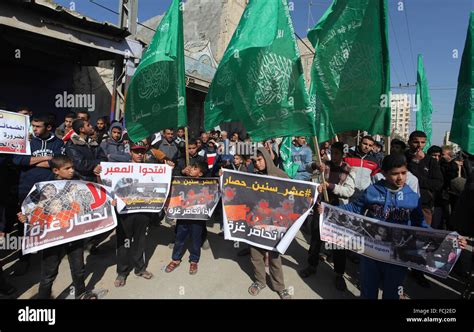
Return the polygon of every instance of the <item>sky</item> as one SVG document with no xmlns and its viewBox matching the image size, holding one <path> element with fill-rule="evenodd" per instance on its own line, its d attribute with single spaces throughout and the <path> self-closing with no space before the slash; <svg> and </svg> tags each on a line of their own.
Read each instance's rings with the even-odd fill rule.
<svg viewBox="0 0 474 332">
<path fill-rule="evenodd" d="M 388 28 L 389 32 L 389 48 L 390 52 L 392 93 L 402 93 L 415 94 L 415 90 L 417 63 L 417 54 L 423 54 L 424 64 L 434 111 L 432 120 L 433 132 L 432 144 L 441 145 L 445 132 L 450 129 L 456 91 L 458 75 L 467 32 L 469 13 L 474 10 L 474 0 L 387 0 L 389 16 Z M 333 0 L 287 0 L 293 3 L 292 17 L 296 32 L 302 38 L 306 36 L 308 28 L 312 28 L 318 21 L 331 4 Z M 119 0 L 55 0 L 55 2 L 69 8 L 73 4 L 77 12 L 98 20 L 118 24 L 118 15 L 97 5 L 98 4 L 117 12 L 119 8 Z M 152 17 L 163 14 L 170 4 L 172 0 L 138 0 L 138 21 L 143 22 Z M 411 130 L 415 125 L 415 113 L 411 112 Z M 207 0 L 216 2 L 222 0 Z M 399 89 L 400 84 L 405 87 Z M 407 83 L 411 86 L 406 87 Z"/>
</svg>

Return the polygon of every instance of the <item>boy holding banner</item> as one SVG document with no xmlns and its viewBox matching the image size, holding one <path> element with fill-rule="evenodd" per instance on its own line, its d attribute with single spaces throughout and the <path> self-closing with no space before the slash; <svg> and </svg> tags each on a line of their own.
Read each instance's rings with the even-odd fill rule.
<svg viewBox="0 0 474 332">
<path fill-rule="evenodd" d="M 138 212 L 140 213 L 122 214 L 118 214 L 119 218 L 116 233 L 117 231 L 117 276 L 114 283 L 115 287 L 121 287 L 125 286 L 128 275 L 134 267 L 135 275 L 143 278 L 147 280 L 153 278 L 153 274 L 146 270 L 145 250 L 146 246 L 147 229 L 151 222 L 152 217 L 150 213 Z M 132 163 L 143 163 L 145 155 L 147 151 L 147 146 L 144 142 L 140 141 L 135 143 L 131 143 L 130 152 Z"/>
<path fill-rule="evenodd" d="M 200 257 L 203 232 L 203 228 L 205 228 L 205 221 L 199 220 L 191 220 L 181 219 L 177 221 L 176 228 L 176 237 L 172 255 L 172 261 L 167 266 L 165 270 L 168 273 L 172 272 L 180 265 L 184 252 L 184 247 L 186 239 L 190 236 L 192 241 L 190 249 L 189 263 L 190 262 L 189 274 L 193 275 L 197 273 L 198 269 L 198 264 Z M 208 170 L 208 166 L 206 162 L 198 161 L 190 166 L 186 166 L 186 175 L 193 177 L 204 177 Z"/>
<path fill-rule="evenodd" d="M 258 295 L 260 291 L 266 287 L 265 257 L 268 252 L 269 266 L 270 277 L 273 288 L 279 295 L 281 299 L 291 299 L 291 295 L 284 285 L 284 278 L 280 254 L 274 251 L 270 251 L 252 246 L 250 248 L 251 261 L 254 273 L 254 278 L 255 280 L 251 285 L 248 290 L 249 293 L 254 296 Z M 258 148 L 257 155 L 255 162 L 255 169 L 257 174 L 261 174 L 283 178 L 289 178 L 287 174 L 282 170 L 276 167 L 273 162 L 270 155 L 265 148 Z"/>
<path fill-rule="evenodd" d="M 369 186 L 355 202 L 340 206 L 342 209 L 383 221 L 412 226 L 426 227 L 419 195 L 412 190 L 406 183 L 408 169 L 405 156 L 398 154 L 393 154 L 385 157 L 382 163 L 382 169 L 385 179 Z M 363 256 L 361 256 L 361 298 L 377 299 L 380 284 L 383 292 L 383 299 L 400 299 L 399 293 L 407 273 L 407 268 L 400 266 L 379 261 Z M 323 208 L 319 204 L 318 213 L 323 214 Z"/>
<path fill-rule="evenodd" d="M 38 299 L 50 299 L 51 297 L 53 283 L 57 276 L 60 263 L 65 252 L 67 254 L 70 266 L 74 289 L 75 299 L 97 299 L 98 295 L 90 291 L 86 291 L 85 282 L 84 247 L 84 240 L 80 239 L 75 241 L 59 245 L 42 250 L 41 265 L 41 279 L 38 294 Z M 68 157 L 63 155 L 59 155 L 54 157 L 50 162 L 51 168 L 56 180 L 74 180 L 74 168 L 72 160 Z M 25 223 L 27 219 L 26 215 L 19 211 L 18 218 L 21 223 Z"/>
</svg>

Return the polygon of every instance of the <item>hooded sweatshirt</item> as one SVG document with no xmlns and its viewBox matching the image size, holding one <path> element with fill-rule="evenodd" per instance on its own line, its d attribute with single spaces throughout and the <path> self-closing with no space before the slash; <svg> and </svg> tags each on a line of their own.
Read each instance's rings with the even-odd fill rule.
<svg viewBox="0 0 474 332">
<path fill-rule="evenodd" d="M 272 160 L 270 155 L 265 148 L 262 147 L 257 150 L 262 154 L 266 164 L 266 169 L 263 171 L 258 171 L 256 167 L 255 170 L 257 174 L 262 174 L 283 178 L 288 178 L 289 180 L 289 177 L 285 172 L 274 165 L 273 160 Z"/>
<path fill-rule="evenodd" d="M 18 193 L 20 199 L 24 199 L 35 183 L 45 181 L 53 180 L 53 174 L 50 168 L 37 167 L 28 165 L 30 164 L 31 157 L 51 156 L 52 157 L 63 154 L 64 150 L 62 141 L 52 134 L 50 134 L 48 138 L 43 139 L 34 135 L 30 143 L 31 152 L 31 156 L 20 155 L 16 155 L 12 158 L 15 165 L 20 166 L 20 173 Z"/>
<path fill-rule="evenodd" d="M 370 186 L 353 202 L 339 207 L 343 209 L 372 218 L 383 221 L 393 223 L 411 226 L 422 227 L 427 227 L 421 208 L 421 201 L 418 194 L 413 191 L 406 183 L 404 187 L 398 190 L 393 190 L 388 188 L 385 180 L 382 180 Z"/>
<path fill-rule="evenodd" d="M 117 122 L 112 124 L 109 131 L 109 138 L 103 140 L 100 146 L 103 150 L 107 156 L 109 162 L 129 162 L 131 158 L 129 151 L 129 149 L 123 142 L 123 128 L 121 124 Z M 112 137 L 112 128 L 118 128 L 121 130 L 122 134 L 119 140 L 115 141 Z"/>
</svg>

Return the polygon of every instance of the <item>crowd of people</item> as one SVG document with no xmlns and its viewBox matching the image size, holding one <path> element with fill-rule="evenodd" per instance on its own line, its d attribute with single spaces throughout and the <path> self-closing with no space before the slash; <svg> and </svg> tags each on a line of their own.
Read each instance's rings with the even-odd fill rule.
<svg viewBox="0 0 474 332">
<path fill-rule="evenodd" d="M 88 112 L 68 113 L 57 128 L 50 117 L 35 114 L 25 107 L 17 111 L 31 117 L 31 156 L 0 154 L 0 177 L 7 189 L 2 191 L 0 199 L 0 238 L 17 228 L 21 237 L 27 217 L 20 212 L 21 204 L 36 182 L 70 179 L 100 182 L 101 162 L 165 163 L 172 167 L 174 176 L 213 177 L 221 175 L 224 169 L 288 178 L 280 150 L 282 139 L 276 138 L 254 143 L 249 136 L 241 137 L 240 133 L 214 130 L 189 138 L 186 145 L 185 128 L 167 128 L 141 141 L 132 143 L 120 121 L 109 122 L 107 117 L 99 118 L 93 127 Z M 327 192 L 328 203 L 356 213 L 387 222 L 459 232 L 463 237 L 460 245 L 467 249 L 474 234 L 473 208 L 474 204 L 474 156 L 461 152 L 455 153 L 451 146 L 430 146 L 425 154 L 427 138 L 425 132 L 413 131 L 407 143 L 397 138 L 390 141 L 390 154 L 384 153 L 384 146 L 371 136 L 364 136 L 357 146 L 351 147 L 343 142 L 322 142 L 318 159 L 303 136 L 294 137 L 290 153 L 291 163 L 297 167 L 293 179 L 320 183 L 318 193 Z M 127 215 L 118 215 L 117 238 L 117 275 L 114 287 L 124 287 L 130 271 L 149 281 L 154 275 L 147 270 L 145 252 L 147 227 L 162 220 L 175 226 L 175 240 L 170 245 L 173 250 L 171 260 L 164 271 L 171 273 L 181 264 L 184 254 L 184 244 L 187 238 L 191 238 L 189 274 L 196 274 L 202 249 L 209 249 L 206 224 L 201 221 L 183 220 L 168 220 L 163 214 L 136 213 Z M 379 286 L 383 291 L 383 299 L 400 298 L 399 287 L 403 285 L 407 274 L 407 268 L 363 257 L 341 248 L 332 251 L 335 272 L 334 285 L 337 290 L 345 291 L 347 287 L 344 276 L 347 258 L 361 267 L 361 297 L 377 299 Z M 85 275 L 84 256 L 86 252 L 94 254 L 98 246 L 110 233 L 42 250 L 42 270 L 38 298 L 50 298 L 62 255 L 68 254 L 76 298 L 96 298 L 95 294 L 85 289 L 84 282 Z M 251 246 L 240 251 L 239 256 L 250 255 L 255 278 L 247 292 L 256 296 L 266 285 L 265 267 L 268 266 L 272 287 L 282 299 L 290 299 L 291 295 L 285 285 L 280 254 Z M 311 238 L 307 264 L 298 274 L 303 278 L 309 278 L 317 273 L 322 244 L 319 234 L 319 215 L 324 210 L 318 202 L 308 220 Z M 18 276 L 28 273 L 31 257 L 20 253 L 14 274 Z M 0 293 L 8 295 L 16 293 L 2 272 L 0 278 Z M 410 274 L 421 287 L 430 287 L 430 283 L 421 271 L 412 270 Z M 222 204 L 214 212 L 213 218 L 222 224 Z M 461 268 L 466 274 L 471 273 L 472 253 L 467 253 L 469 264 Z M 242 153 L 244 144 L 256 147 L 253 153 Z M 190 162 L 186 163 L 186 148 Z M 319 195 L 319 202 L 325 196 Z"/>
</svg>

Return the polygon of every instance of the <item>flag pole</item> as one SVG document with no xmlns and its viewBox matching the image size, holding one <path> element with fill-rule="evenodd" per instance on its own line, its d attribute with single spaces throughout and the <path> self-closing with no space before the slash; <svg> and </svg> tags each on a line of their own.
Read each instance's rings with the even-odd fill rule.
<svg viewBox="0 0 474 332">
<path fill-rule="evenodd" d="M 322 164 L 322 160 L 320 154 L 320 150 L 317 137 L 315 136 L 313 136 L 313 141 L 315 148 L 317 156 L 318 161 L 321 166 Z M 326 189 L 324 189 L 323 192 L 324 200 L 327 202 L 329 202 L 328 194 Z M 321 182 L 322 184 L 326 184 L 326 182 L 324 176 L 324 172 L 321 172 Z"/>
<path fill-rule="evenodd" d="M 186 166 L 189 166 L 189 155 L 188 146 L 189 142 L 188 137 L 188 128 L 189 127 L 185 126 L 185 154 L 186 162 Z"/>
</svg>

